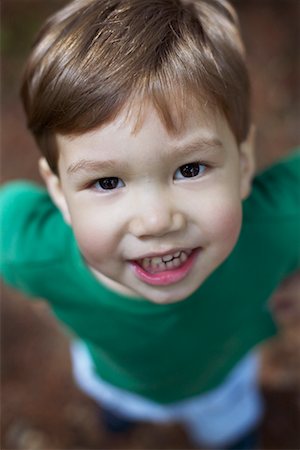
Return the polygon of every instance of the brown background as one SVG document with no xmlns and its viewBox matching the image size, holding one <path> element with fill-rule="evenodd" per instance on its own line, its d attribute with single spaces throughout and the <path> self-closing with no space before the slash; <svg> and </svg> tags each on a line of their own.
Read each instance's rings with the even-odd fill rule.
<svg viewBox="0 0 300 450">
<path fill-rule="evenodd" d="M 44 302 L 28 302 L 23 295 L 3 286 L 2 293 L 2 365 L 1 369 L 2 381 L 2 448 L 31 450 L 85 448 L 102 449 L 125 448 L 130 449 L 191 448 L 183 431 L 175 425 L 161 427 L 143 424 L 127 435 L 117 438 L 104 432 L 99 421 L 94 403 L 76 389 L 71 379 L 67 337 L 59 328 Z M 289 152 L 291 148 L 299 143 L 299 78 L 300 74 L 299 39 L 300 0 L 235 0 L 235 4 L 239 13 L 248 55 L 248 59 L 253 88 L 253 114 L 257 129 L 257 162 L 259 170 Z M 2 56 L 2 142 L 1 169 L 2 181 L 18 178 L 40 180 L 37 170 L 38 152 L 31 136 L 27 133 L 24 118 L 18 97 L 18 85 L 25 56 L 28 52 L 32 38 L 43 18 L 66 2 L 59 0 L 2 0 L 2 25 L 1 34 Z M 300 448 L 300 351 L 299 322 L 286 306 L 279 317 L 282 330 L 278 338 L 264 345 L 261 381 L 267 408 L 261 432 L 261 448 L 279 449 Z"/>
</svg>

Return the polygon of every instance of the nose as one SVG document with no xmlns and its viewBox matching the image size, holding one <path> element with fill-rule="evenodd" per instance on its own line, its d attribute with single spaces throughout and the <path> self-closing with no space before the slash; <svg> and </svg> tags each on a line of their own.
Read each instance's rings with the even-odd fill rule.
<svg viewBox="0 0 300 450">
<path fill-rule="evenodd" d="M 156 192 L 149 192 L 144 195 L 134 199 L 134 212 L 131 219 L 129 228 L 131 233 L 137 237 L 158 237 L 163 236 L 169 233 L 178 231 L 184 229 L 186 223 L 186 219 L 184 213 L 174 206 L 174 202 L 172 202 L 171 196 L 166 193 Z"/>
</svg>

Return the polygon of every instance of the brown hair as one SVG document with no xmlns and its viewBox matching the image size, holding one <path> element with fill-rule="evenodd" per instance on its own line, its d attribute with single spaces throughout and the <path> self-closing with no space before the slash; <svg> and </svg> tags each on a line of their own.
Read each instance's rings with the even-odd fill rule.
<svg viewBox="0 0 300 450">
<path fill-rule="evenodd" d="M 28 125 L 35 137 L 52 170 L 57 173 L 57 149 L 55 143 L 55 133 L 68 134 L 79 134 L 109 122 L 115 118 L 125 105 L 138 104 L 141 112 L 146 99 L 152 102 L 169 132 L 177 132 L 192 97 L 201 108 L 206 104 L 221 111 L 225 116 L 239 144 L 246 138 L 249 127 L 249 82 L 237 17 L 233 8 L 226 0 L 75 0 L 48 19 L 38 35 L 25 69 L 21 93 L 28 120 Z"/>
</svg>

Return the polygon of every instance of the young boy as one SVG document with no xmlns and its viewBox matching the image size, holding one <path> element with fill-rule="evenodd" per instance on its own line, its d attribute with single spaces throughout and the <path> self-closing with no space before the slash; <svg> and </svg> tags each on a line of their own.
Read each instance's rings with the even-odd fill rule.
<svg viewBox="0 0 300 450">
<path fill-rule="evenodd" d="M 126 424 L 125 419 L 182 422 L 195 444 L 215 448 L 242 448 L 250 445 L 249 436 L 260 420 L 262 408 L 256 385 L 257 356 L 249 350 L 276 331 L 268 309 L 268 299 L 281 281 L 299 267 L 299 158 L 294 155 L 253 179 L 253 134 L 249 111 L 249 84 L 237 19 L 233 8 L 224 0 L 75 0 L 49 19 L 38 36 L 25 69 L 22 94 L 29 125 L 42 151 L 40 169 L 50 195 L 42 188 L 23 181 L 5 186 L 2 191 L 2 273 L 6 282 L 32 296 L 46 299 L 57 317 L 73 334 L 72 352 L 75 376 L 81 388 L 104 406 L 111 427 Z"/>
</svg>

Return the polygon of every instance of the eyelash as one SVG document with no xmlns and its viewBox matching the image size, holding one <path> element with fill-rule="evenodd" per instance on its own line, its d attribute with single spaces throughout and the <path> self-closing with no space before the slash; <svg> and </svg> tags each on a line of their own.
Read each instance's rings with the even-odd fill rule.
<svg viewBox="0 0 300 450">
<path fill-rule="evenodd" d="M 181 166 L 175 171 L 174 176 L 174 180 L 180 180 L 192 178 L 198 178 L 204 175 L 208 168 L 209 168 L 207 164 L 198 162 L 194 162 L 186 164 Z M 96 180 L 90 185 L 98 191 L 110 191 L 124 187 L 125 183 L 121 179 L 117 177 L 105 177 Z M 100 184 L 100 189 L 96 186 Z M 183 175 L 183 171 L 185 172 L 186 176 Z"/>
<path fill-rule="evenodd" d="M 174 179 L 175 179 L 198 178 L 204 174 L 208 168 L 208 165 L 203 163 L 197 162 L 193 162 L 191 163 L 185 164 L 179 167 L 176 171 L 174 175 Z M 179 177 L 180 178 L 175 178 L 177 173 L 181 173 Z M 186 171 L 186 177 L 182 174 L 182 171 Z"/>
<path fill-rule="evenodd" d="M 104 177 L 106 178 L 101 178 L 93 182 L 92 186 L 96 188 L 94 189 L 106 191 L 113 190 L 117 188 L 120 188 L 125 186 L 124 182 L 119 178 L 117 177 Z M 97 184 L 100 184 L 101 189 L 97 189 Z M 106 187 L 103 186 L 106 184 Z M 101 187 L 101 183 L 103 184 Z"/>
</svg>

